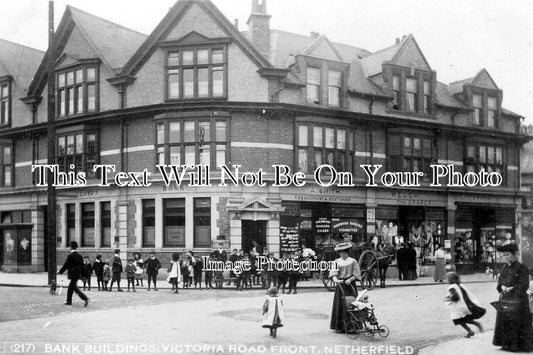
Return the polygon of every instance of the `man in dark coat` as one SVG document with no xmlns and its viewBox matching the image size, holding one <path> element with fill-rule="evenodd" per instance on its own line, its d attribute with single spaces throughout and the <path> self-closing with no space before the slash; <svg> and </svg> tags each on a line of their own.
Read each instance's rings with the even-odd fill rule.
<svg viewBox="0 0 533 355">
<path fill-rule="evenodd" d="M 406 248 L 404 243 L 401 243 L 396 255 L 399 275 L 399 280 L 406 280 L 407 278 L 407 267 L 408 251 Z"/>
<path fill-rule="evenodd" d="M 85 302 L 84 306 L 87 307 L 89 299 L 83 292 L 81 292 L 77 286 L 77 282 L 80 278 L 82 273 L 83 267 L 83 259 L 81 255 L 77 252 L 78 244 L 76 241 L 72 241 L 70 244 L 71 251 L 66 260 L 64 264 L 58 273 L 62 275 L 65 270 L 68 270 L 68 277 L 70 280 L 67 293 L 67 299 L 64 305 L 72 305 L 72 296 L 74 292 Z"/>
<path fill-rule="evenodd" d="M 101 259 L 103 257 L 99 254 L 98 254 L 94 263 L 93 264 L 92 268 L 97 277 L 98 291 L 99 291 L 104 288 L 103 287 L 103 274 L 104 264 Z"/>
<path fill-rule="evenodd" d="M 111 266 L 112 276 L 111 284 L 108 292 L 112 292 L 113 283 L 117 281 L 117 291 L 119 292 L 123 292 L 123 291 L 120 286 L 121 276 L 122 270 L 123 272 L 122 262 L 119 255 L 120 251 L 119 249 L 116 249 L 112 261 L 112 268 Z"/>
<path fill-rule="evenodd" d="M 157 274 L 158 276 L 158 271 L 161 267 L 161 264 L 159 260 L 155 257 L 155 253 L 154 252 L 150 252 L 150 257 L 145 261 L 145 265 L 148 278 L 148 289 L 146 290 L 150 291 L 150 287 L 151 281 L 153 281 L 154 289 L 154 291 L 158 291 L 156 284 Z M 185 279 L 184 282 L 185 284 Z"/>
</svg>

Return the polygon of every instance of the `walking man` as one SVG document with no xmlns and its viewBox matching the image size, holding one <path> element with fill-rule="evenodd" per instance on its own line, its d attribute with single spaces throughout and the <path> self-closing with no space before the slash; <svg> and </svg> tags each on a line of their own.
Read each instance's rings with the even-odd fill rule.
<svg viewBox="0 0 533 355">
<path fill-rule="evenodd" d="M 83 267 L 83 259 L 81 255 L 77 252 L 78 244 L 76 241 L 71 241 L 70 244 L 71 251 L 66 260 L 64 264 L 58 273 L 62 275 L 65 270 L 68 270 L 68 277 L 70 280 L 67 293 L 67 299 L 64 305 L 72 305 L 72 297 L 74 292 L 85 302 L 83 307 L 87 307 L 89 299 L 84 293 L 80 291 L 77 285 L 78 280 L 80 279 Z"/>
</svg>

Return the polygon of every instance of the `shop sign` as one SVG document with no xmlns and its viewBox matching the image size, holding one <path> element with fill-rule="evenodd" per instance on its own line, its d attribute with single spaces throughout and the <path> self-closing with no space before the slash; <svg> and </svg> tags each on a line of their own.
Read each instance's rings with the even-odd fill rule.
<svg viewBox="0 0 533 355">
<path fill-rule="evenodd" d="M 357 222 L 358 221 L 350 220 L 345 220 L 333 219 L 332 222 L 333 224 L 332 229 L 333 233 L 337 233 L 341 234 L 346 233 L 353 234 L 358 232 L 363 229 L 363 228 L 362 224 Z"/>
<path fill-rule="evenodd" d="M 310 220 L 302 220 L 300 223 L 300 230 L 312 230 L 312 221 Z"/>
<path fill-rule="evenodd" d="M 422 198 L 418 192 L 412 191 L 391 191 L 391 197 L 397 200 L 399 205 L 420 206 L 429 206 L 433 205 L 433 201 Z"/>
<path fill-rule="evenodd" d="M 299 201 L 306 201 L 321 202 L 342 203 L 348 203 L 352 202 L 351 197 L 331 196 L 309 195 L 294 195 L 294 200 Z"/>
<path fill-rule="evenodd" d="M 331 227 L 331 220 L 330 220 L 326 218 L 321 218 L 316 221 L 315 222 L 316 232 L 319 233 L 330 233 Z"/>
<path fill-rule="evenodd" d="M 367 211 L 367 223 L 371 224 L 374 223 L 375 223 L 375 209 L 373 208 L 368 208 Z"/>
</svg>

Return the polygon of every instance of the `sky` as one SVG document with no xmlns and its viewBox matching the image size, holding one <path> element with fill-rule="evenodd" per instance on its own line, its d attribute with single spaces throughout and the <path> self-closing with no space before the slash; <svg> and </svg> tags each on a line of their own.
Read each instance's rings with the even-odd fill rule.
<svg viewBox="0 0 533 355">
<path fill-rule="evenodd" d="M 525 117 L 525 124 L 533 124 L 533 21 L 529 20 L 533 12 L 533 1 L 513 0 L 401 0 L 267 0 L 267 12 L 271 15 L 271 28 L 308 35 L 313 31 L 326 35 L 330 40 L 360 47 L 373 52 L 394 44 L 395 39 L 412 33 L 431 67 L 437 74 L 437 80 L 446 84 L 475 76 L 481 69 L 486 68 L 499 88 L 503 90 L 503 106 L 508 109 Z M 146 34 L 153 30 L 176 0 L 55 0 L 55 20 L 57 26 L 67 4 Z M 47 44 L 48 0 L 2 0 L 2 20 L 0 24 L 0 38 L 44 50 Z M 247 30 L 246 22 L 251 11 L 251 0 L 211 0 L 231 22 L 238 18 L 241 30 Z"/>
</svg>

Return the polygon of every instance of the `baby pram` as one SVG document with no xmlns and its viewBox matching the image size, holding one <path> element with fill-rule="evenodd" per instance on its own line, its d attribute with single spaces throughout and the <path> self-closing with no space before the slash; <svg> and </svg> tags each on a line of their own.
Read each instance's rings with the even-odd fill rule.
<svg viewBox="0 0 533 355">
<path fill-rule="evenodd" d="M 357 309 L 351 304 L 357 302 L 362 302 L 366 295 L 366 290 L 363 290 L 355 300 L 353 296 L 346 296 L 343 288 L 340 286 L 341 293 L 346 306 L 345 323 L 345 328 L 347 336 L 352 339 L 357 339 L 362 332 L 369 340 L 373 339 L 375 334 L 379 334 L 383 338 L 388 337 L 389 333 L 389 329 L 387 326 L 379 324 L 375 315 L 373 305 L 369 304 L 364 309 Z"/>
</svg>

